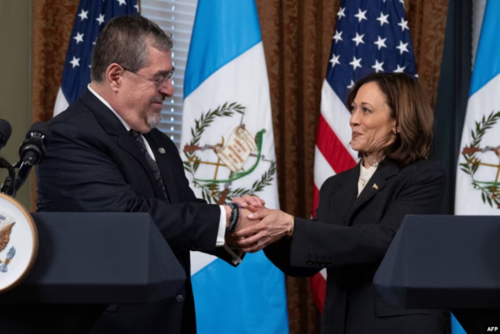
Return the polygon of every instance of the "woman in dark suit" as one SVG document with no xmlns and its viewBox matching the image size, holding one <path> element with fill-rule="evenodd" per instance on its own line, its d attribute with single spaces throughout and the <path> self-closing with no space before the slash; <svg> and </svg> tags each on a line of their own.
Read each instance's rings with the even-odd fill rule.
<svg viewBox="0 0 500 334">
<path fill-rule="evenodd" d="M 404 74 L 372 74 L 356 83 L 349 94 L 347 103 L 351 112 L 350 125 L 352 129 L 351 147 L 360 153 L 361 161 L 356 167 L 329 178 L 321 187 L 319 204 L 315 221 L 294 217 L 281 211 L 262 208 L 259 200 L 248 196 L 236 200 L 240 205 L 254 209 L 253 218 L 261 221 L 252 226 L 242 227 L 234 234 L 243 251 L 254 252 L 264 248 L 268 258 L 288 276 L 312 276 L 323 268 L 327 268 L 327 292 L 322 321 L 322 333 L 375 334 L 443 333 L 444 328 L 443 313 L 436 311 L 417 309 L 403 309 L 387 304 L 378 294 L 372 282 L 374 275 L 403 219 L 408 214 L 439 214 L 441 209 L 445 179 L 443 169 L 437 164 L 427 160 L 432 139 L 433 114 L 417 82 Z"/>
</svg>

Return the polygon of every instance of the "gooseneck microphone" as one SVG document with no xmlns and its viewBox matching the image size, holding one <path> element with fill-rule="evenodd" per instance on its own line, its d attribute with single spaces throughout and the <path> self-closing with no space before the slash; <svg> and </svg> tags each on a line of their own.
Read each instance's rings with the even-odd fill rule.
<svg viewBox="0 0 500 334">
<path fill-rule="evenodd" d="M 13 194 L 13 182 L 15 178 L 15 170 L 13 166 L 5 159 L 0 157 L 0 167 L 8 170 L 9 175 L 0 189 L 0 193 L 5 193 L 9 195 Z M 8 121 L 4 120 L 5 119 L 0 119 L 0 149 L 2 149 L 6 144 L 11 136 L 12 130 L 11 126 Z"/>
<path fill-rule="evenodd" d="M 9 122 L 3 119 L 0 119 L 0 149 L 1 149 L 5 146 L 9 139 L 11 135 L 12 131 L 11 124 L 10 126 Z"/>
<path fill-rule="evenodd" d="M 20 160 L 15 164 L 19 166 L 19 170 L 14 183 L 14 196 L 18 189 L 22 186 L 29 175 L 32 166 L 39 164 L 44 157 L 46 147 L 49 141 L 50 135 L 50 130 L 47 124 L 43 122 L 36 122 L 31 127 L 26 135 L 26 139 L 22 144 L 19 151 Z"/>
<path fill-rule="evenodd" d="M 45 153 L 45 149 L 49 139 L 50 135 L 50 130 L 47 124 L 43 122 L 35 122 L 30 128 L 26 136 L 26 140 L 22 144 L 19 150 L 20 162 L 32 165 L 32 166 L 40 163 L 43 158 Z"/>
</svg>

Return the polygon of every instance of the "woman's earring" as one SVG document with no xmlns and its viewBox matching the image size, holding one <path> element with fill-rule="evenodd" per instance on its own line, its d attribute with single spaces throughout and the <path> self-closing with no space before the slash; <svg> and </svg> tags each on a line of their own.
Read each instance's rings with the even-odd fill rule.
<svg viewBox="0 0 500 334">
<path fill-rule="evenodd" d="M 397 135 L 397 133 L 398 132 L 394 131 L 394 135 Z"/>
</svg>

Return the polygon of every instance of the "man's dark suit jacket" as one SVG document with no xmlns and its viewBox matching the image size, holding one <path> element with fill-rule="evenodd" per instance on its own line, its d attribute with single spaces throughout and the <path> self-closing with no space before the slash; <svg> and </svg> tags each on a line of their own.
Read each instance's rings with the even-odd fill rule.
<svg viewBox="0 0 500 334">
<path fill-rule="evenodd" d="M 226 260 L 230 260 L 229 255 L 215 246 L 220 221 L 220 208 L 216 205 L 209 205 L 197 199 L 189 186 L 177 148 L 169 138 L 155 128 L 145 136 L 154 154 L 166 187 L 170 204 L 168 204 L 154 175 L 138 145 L 117 117 L 94 95 L 87 88 L 81 98 L 50 122 L 52 136 L 44 159 L 37 169 L 38 201 L 38 211 L 49 212 L 148 212 L 169 244 L 186 273 L 188 279 L 184 288 L 176 298 L 149 305 L 109 307 L 91 333 L 196 333 L 194 302 L 190 278 L 190 250 L 196 250 L 218 255 Z"/>
<path fill-rule="evenodd" d="M 385 158 L 358 197 L 358 181 L 360 174 L 360 166 L 334 176 L 328 179 L 321 188 L 319 205 L 314 221 L 295 218 L 295 230 L 292 236 L 266 248 L 265 252 L 268 258 L 288 276 L 312 276 L 323 268 L 327 268 L 327 292 L 323 313 L 321 333 L 338 334 L 404 334 L 422 333 L 431 334 L 443 332 L 443 314 L 433 311 L 400 309 L 387 304 L 378 295 L 372 282 L 374 275 L 405 215 L 410 214 L 438 214 L 441 210 L 445 181 L 443 169 L 437 164 L 426 160 L 418 161 L 402 169 L 391 160 Z"/>
</svg>

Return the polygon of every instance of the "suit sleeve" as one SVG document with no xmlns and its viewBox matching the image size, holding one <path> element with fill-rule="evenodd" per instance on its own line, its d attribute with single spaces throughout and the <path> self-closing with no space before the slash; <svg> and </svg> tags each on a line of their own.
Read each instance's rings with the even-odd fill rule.
<svg viewBox="0 0 500 334">
<path fill-rule="evenodd" d="M 314 267 L 316 268 L 292 265 L 291 260 L 292 241 L 295 239 L 296 232 L 294 232 L 294 237 L 285 237 L 279 241 L 266 247 L 264 251 L 269 260 L 284 273 L 289 276 L 296 277 L 312 277 L 322 269 L 322 267 Z M 320 190 L 320 200 L 319 207 L 328 203 L 331 192 L 336 186 L 337 177 L 333 176 L 326 180 Z M 310 223 L 316 223 L 315 219 L 311 220 L 304 220 Z M 298 218 L 295 218 L 295 224 L 297 224 Z"/>
<path fill-rule="evenodd" d="M 378 224 L 369 223 L 350 226 L 328 224 L 320 221 L 313 221 L 297 218 L 295 220 L 295 229 L 290 248 L 290 264 L 295 267 L 316 268 L 353 266 L 351 267 L 368 266 L 378 266 L 383 258 L 396 232 L 407 214 L 436 214 L 440 212 L 445 182 L 445 177 L 442 168 L 436 168 L 436 164 L 428 164 L 421 168 L 407 178 L 406 184 L 397 198 L 388 208 L 382 220 Z"/>
<path fill-rule="evenodd" d="M 210 205 L 196 199 L 191 189 L 183 189 L 183 200 L 188 202 L 177 204 L 168 204 L 160 199 L 140 197 L 125 179 L 119 167 L 112 159 L 107 147 L 90 134 L 92 129 L 83 129 L 69 122 L 56 122 L 51 125 L 52 137 L 44 160 L 37 170 L 39 195 L 39 207 L 47 211 L 114 212 L 148 212 L 169 244 L 173 248 L 196 250 L 214 253 L 216 247 L 215 242 L 218 230 L 220 215 L 219 205 Z"/>
</svg>

